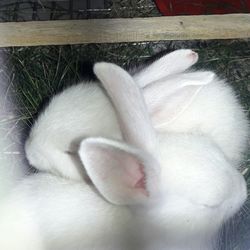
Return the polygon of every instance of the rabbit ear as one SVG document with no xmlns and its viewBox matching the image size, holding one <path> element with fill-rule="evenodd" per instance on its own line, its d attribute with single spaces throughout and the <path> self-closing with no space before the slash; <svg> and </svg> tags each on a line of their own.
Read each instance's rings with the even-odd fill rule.
<svg viewBox="0 0 250 250">
<path fill-rule="evenodd" d="M 193 51 L 189 49 L 181 49 L 172 52 L 163 56 L 142 70 L 135 74 L 133 78 L 134 78 L 135 82 L 142 88 L 155 81 L 157 81 L 165 77 L 170 75 L 184 72 L 185 70 L 189 68 L 198 61 L 198 54 Z"/>
<path fill-rule="evenodd" d="M 157 191 L 159 168 L 157 161 L 147 153 L 137 149 L 124 143 L 102 138 L 89 138 L 82 141 L 79 151 L 80 158 L 90 178 L 98 190 L 106 199 L 112 203 L 125 205 L 126 204 L 140 204 L 148 201 Z"/>
<path fill-rule="evenodd" d="M 207 72 L 198 72 L 182 74 L 176 75 L 151 84 L 144 88 L 143 92 L 147 106 L 155 128 L 160 128 L 165 125 L 171 122 L 184 112 L 189 106 L 203 86 L 209 84 L 214 79 L 215 75 L 213 72 L 205 71 Z"/>
<path fill-rule="evenodd" d="M 159 176 L 156 172 L 160 169 L 157 161 L 152 155 L 157 156 L 156 142 L 156 138 L 141 90 L 130 75 L 124 70 L 116 65 L 108 63 L 97 63 L 94 67 L 94 72 L 105 88 L 115 108 L 118 120 L 125 142 L 129 143 L 130 145 L 105 139 L 88 139 L 82 142 L 80 152 L 80 157 L 90 177 L 97 188 L 104 197 L 111 202 L 117 204 L 137 204 L 146 201 L 154 195 L 157 186 L 159 182 L 157 178 Z"/>
<path fill-rule="evenodd" d="M 119 124 L 125 141 L 139 148 L 147 151 L 154 154 L 156 141 L 155 135 L 148 112 L 146 107 L 145 102 L 140 89 L 131 76 L 124 70 L 118 66 L 110 63 L 103 63 L 105 62 L 95 64 L 94 69 L 95 74 L 102 83 L 108 94 L 113 104 L 117 114 Z"/>
</svg>

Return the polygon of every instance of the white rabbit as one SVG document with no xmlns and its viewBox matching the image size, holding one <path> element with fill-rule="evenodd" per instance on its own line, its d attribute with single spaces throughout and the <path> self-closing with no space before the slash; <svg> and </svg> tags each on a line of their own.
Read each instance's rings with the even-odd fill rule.
<svg viewBox="0 0 250 250">
<path fill-rule="evenodd" d="M 121 138 L 120 131 L 113 108 L 103 89 L 95 83 L 87 84 L 80 83 L 78 85 L 68 88 L 53 98 L 48 106 L 35 123 L 26 144 L 26 153 L 30 164 L 39 169 L 47 171 L 81 181 L 84 175 L 84 169 L 75 155 L 70 153 L 77 150 L 80 142 L 83 138 L 91 136 L 102 136 L 117 139 Z M 149 83 L 148 80 L 152 81 L 156 81 L 169 74 L 181 72 L 188 68 L 196 62 L 198 58 L 197 54 L 190 50 L 178 50 L 164 56 L 141 71 L 134 76 L 138 84 L 142 86 Z"/>
<path fill-rule="evenodd" d="M 5 205 L 0 215 L 12 219 L 8 213 L 14 207 L 23 206 L 27 208 L 21 216 L 22 222 L 33 223 L 39 231 L 32 231 L 31 235 L 35 234 L 34 238 L 39 238 L 44 245 L 44 249 L 77 249 L 88 250 L 92 249 L 113 250 L 121 249 L 174 250 L 208 250 L 215 249 L 216 235 L 223 222 L 237 212 L 246 198 L 246 186 L 243 177 L 230 163 L 219 146 L 208 136 L 186 133 L 156 133 L 151 124 L 149 116 L 140 90 L 128 73 L 115 65 L 106 63 L 100 63 L 95 65 L 94 71 L 106 90 L 114 106 L 121 132 L 117 137 L 122 137 L 125 141 L 95 137 L 85 139 L 80 142 L 79 155 L 91 182 L 76 182 L 48 174 L 38 174 L 25 180 Z M 6 229 L 0 222 L 1 236 L 7 237 L 14 230 L 10 227 Z M 32 248 L 22 248 L 19 241 L 11 244 L 19 244 L 19 250 Z M 7 250 L 16 248 L 2 247 L 0 237 L 0 248 Z M 63 132 L 62 137 L 67 133 Z"/>
<path fill-rule="evenodd" d="M 212 72 L 181 73 L 197 61 L 198 55 L 190 50 L 177 50 L 159 59 L 141 71 L 134 75 L 135 81 L 142 89 L 154 128 L 159 132 L 184 132 L 207 135 L 218 144 L 229 160 L 237 164 L 241 159 L 241 155 L 246 146 L 248 131 L 247 119 L 231 88 L 222 81 L 217 79 Z M 121 135 L 114 111 L 109 99 L 102 88 L 95 83 L 85 84 L 80 83 L 63 91 L 52 99 L 48 107 L 40 116 L 34 125 L 26 144 L 26 153 L 30 164 L 41 170 L 45 170 L 56 174 L 77 180 L 81 180 L 85 175 L 82 166 L 74 153 L 78 150 L 79 143 L 82 139 L 91 136 L 101 136 L 116 139 L 121 139 Z"/>
<path fill-rule="evenodd" d="M 219 80 L 212 72 L 197 72 L 191 73 L 184 73 L 173 76 L 170 76 L 149 85 L 143 89 L 144 96 L 147 104 L 148 109 L 152 118 L 155 129 L 162 132 L 170 131 L 175 132 L 189 132 L 207 135 L 217 143 L 229 159 L 237 165 L 242 159 L 242 153 L 246 150 L 249 133 L 249 128 L 247 119 L 245 114 L 231 87 L 226 84 L 223 80 Z"/>
</svg>

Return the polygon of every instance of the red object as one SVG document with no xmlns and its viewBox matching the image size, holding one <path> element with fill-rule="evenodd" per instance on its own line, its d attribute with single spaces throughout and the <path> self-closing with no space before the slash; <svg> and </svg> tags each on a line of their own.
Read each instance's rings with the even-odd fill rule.
<svg viewBox="0 0 250 250">
<path fill-rule="evenodd" d="M 217 14 L 240 13 L 250 13 L 250 0 L 155 0 L 157 6 L 159 10 L 162 14 L 167 16 L 182 15 L 196 15 Z"/>
</svg>

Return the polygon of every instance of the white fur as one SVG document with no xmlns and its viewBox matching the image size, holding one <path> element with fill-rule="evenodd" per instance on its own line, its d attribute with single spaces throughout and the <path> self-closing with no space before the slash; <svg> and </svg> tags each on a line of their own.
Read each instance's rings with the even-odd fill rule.
<svg viewBox="0 0 250 250">
<path fill-rule="evenodd" d="M 46 245 L 45 249 L 104 249 L 137 249 L 130 246 L 130 239 L 124 244 L 123 239 L 127 237 L 137 237 L 147 246 L 151 246 L 150 250 L 159 249 L 155 246 L 162 245 L 166 249 L 212 249 L 211 242 L 209 242 L 220 227 L 223 221 L 232 216 L 239 208 L 247 196 L 243 178 L 227 161 L 217 146 L 207 138 L 184 135 L 169 134 L 161 137 L 160 141 L 161 157 L 160 163 L 163 167 L 160 176 L 160 193 L 158 198 L 151 201 L 149 196 L 148 205 L 136 207 L 119 206 L 113 205 L 103 199 L 93 186 L 82 182 L 74 182 L 47 174 L 39 174 L 26 180 L 11 199 L 5 213 L 0 213 L 3 218 L 9 218 L 6 224 L 11 221 L 17 222 L 15 230 L 21 230 L 16 235 L 29 235 L 29 245 L 19 249 L 32 249 L 33 245 L 41 242 Z M 27 209 L 19 217 L 23 224 L 17 219 L 13 220 L 10 216 L 19 216 L 10 214 L 14 206 L 15 211 L 22 211 L 22 205 Z M 15 241 L 11 241 L 5 227 L 2 223 L 0 227 L 5 240 L 9 239 L 11 243 L 20 245 L 17 237 Z M 15 249 L 7 245 L 4 249 Z"/>
<path fill-rule="evenodd" d="M 152 151 L 147 146 L 137 142 L 144 139 L 140 135 L 132 145 L 141 146 L 138 150 L 129 145 L 134 138 L 127 137 L 127 144 L 121 141 L 125 129 L 137 129 L 138 116 L 146 120 L 145 115 L 132 116 L 128 122 L 123 119 L 133 107 L 135 92 L 139 93 L 136 84 L 131 85 L 131 78 L 124 70 L 121 83 L 118 74 L 104 74 L 101 79 L 109 94 L 112 87 L 116 88 L 115 96 L 110 96 L 115 108 L 103 90 L 96 85 L 86 85 L 80 84 L 67 89 L 53 98 L 48 107 L 37 120 L 26 144 L 26 151 L 29 162 L 39 169 L 73 179 L 69 180 L 47 174 L 40 174 L 27 180 L 17 189 L 16 193 L 6 204 L 11 207 L 15 206 L 17 199 L 29 207 L 22 216 L 22 220 L 32 221 L 38 231 L 34 230 L 34 238 L 45 244 L 44 249 L 103 249 L 196 250 L 213 250 L 213 242 L 223 222 L 235 214 L 246 199 L 246 187 L 244 179 L 231 162 L 238 162 L 245 145 L 247 130 L 247 122 L 242 110 L 230 88 L 208 74 L 211 79 L 199 79 L 200 72 L 190 74 L 166 76 L 166 91 L 157 92 L 157 82 L 162 85 L 162 80 L 146 84 L 142 90 L 157 133 L 155 146 L 157 152 Z M 118 93 L 119 88 L 113 84 L 126 84 L 129 78 L 127 98 L 132 101 L 126 103 L 125 115 L 118 112 L 125 99 L 118 97 L 127 93 Z M 113 201 L 116 196 L 117 191 L 126 193 L 125 206 L 116 206 Z M 136 192 L 149 193 L 143 200 L 133 196 L 133 192 L 127 192 L 128 188 Z M 145 174 L 145 185 L 136 186 L 134 181 L 141 178 L 141 174 Z M 125 178 L 120 173 L 128 173 L 128 178 L 118 183 L 111 178 Z M 178 78 L 176 91 L 173 87 L 170 94 L 167 90 L 167 84 L 173 85 Z M 105 65 L 113 71 L 123 72 L 120 68 L 111 64 Z M 128 160 L 137 167 L 123 171 Z M 102 173 L 109 172 L 118 167 L 116 175 L 108 174 L 102 180 Z M 171 103 L 178 107 L 170 122 L 168 115 L 175 108 Z M 87 176 L 83 164 L 86 169 L 94 185 L 86 181 Z M 108 139 L 86 139 L 87 137 L 108 137 Z M 143 131 L 151 133 L 150 126 L 144 126 Z M 138 105 L 138 114 L 143 111 L 143 105 Z M 76 154 L 81 142 L 79 153 L 83 166 Z M 239 148 L 227 145 L 233 141 Z M 105 181 L 114 188 L 106 189 Z M 104 157 L 109 157 L 115 161 L 110 163 Z M 138 167 L 144 170 L 138 176 Z M 187 67 L 179 67 L 185 69 L 192 65 L 189 60 Z M 126 123 L 134 122 L 136 126 L 130 126 Z M 30 226 L 27 230 L 21 233 L 30 233 Z M 138 238 L 141 247 L 135 245 Z M 141 157 L 150 153 L 152 157 Z M 100 166 L 103 168 L 99 177 Z M 120 190 L 118 185 L 125 185 Z M 127 201 L 133 199 L 132 205 Z M 107 189 L 112 195 L 107 195 Z M 184 76 L 185 83 L 181 82 Z M 73 181 L 86 179 L 80 182 Z M 153 68 L 152 74 L 157 69 Z M 101 164 L 96 164 L 95 159 Z M 157 101 L 153 103 L 155 96 Z M 159 186 L 158 190 L 153 188 Z"/>
<path fill-rule="evenodd" d="M 155 129 L 160 132 L 191 132 L 197 134 L 204 134 L 212 138 L 221 148 L 228 158 L 238 164 L 246 147 L 248 135 L 248 125 L 246 117 L 232 89 L 223 81 L 216 78 L 212 72 L 195 72 L 168 76 L 163 79 L 147 85 L 143 90 L 147 107 L 152 118 Z M 51 101 L 49 106 L 40 116 L 32 128 L 29 138 L 26 143 L 26 153 L 30 164 L 41 170 L 45 170 L 57 174 L 78 180 L 83 178 L 84 174 L 84 170 L 81 165 L 77 164 L 78 160 L 69 152 L 76 152 L 80 141 L 84 138 L 88 137 L 101 136 L 114 139 L 121 139 L 121 134 L 115 113 L 112 105 L 106 95 L 100 87 L 94 83 L 88 84 L 81 83 L 63 91 L 61 94 L 55 96 Z"/>
<path fill-rule="evenodd" d="M 80 141 L 85 137 L 100 136 L 117 139 L 121 138 L 121 134 L 115 113 L 109 100 L 101 88 L 94 83 L 86 84 L 82 83 L 65 90 L 51 100 L 50 104 L 34 124 L 29 137 L 26 143 L 26 153 L 30 164 L 41 170 L 45 170 L 60 175 L 79 180 L 84 178 L 84 171 L 74 155 L 69 154 L 69 152 L 76 152 Z M 198 60 L 198 55 L 194 52 L 190 50 L 178 50 L 166 55 L 133 76 L 140 86 L 145 86 L 167 75 L 183 71 L 193 65 Z M 64 121 L 68 121 L 66 125 Z"/>
<path fill-rule="evenodd" d="M 160 165 L 164 166 L 161 171 L 159 183 L 151 183 L 151 185 L 160 184 L 161 191 L 156 199 L 143 200 L 144 205 L 122 206 L 113 205 L 102 198 L 93 185 L 82 182 L 75 182 L 47 174 L 38 174 L 27 179 L 17 189 L 14 196 L 9 199 L 5 213 L 1 211 L 0 221 L 8 219 L 7 224 L 1 224 L 0 228 L 6 244 L 6 238 L 9 244 L 2 248 L 6 250 L 19 249 L 40 249 L 33 246 L 41 245 L 47 250 L 80 249 L 121 250 L 129 249 L 140 250 L 132 244 L 134 237 L 144 244 L 141 249 L 201 250 L 206 249 L 211 250 L 213 245 L 213 239 L 224 221 L 235 213 L 240 208 L 246 197 L 246 187 L 242 176 L 227 161 L 219 148 L 210 140 L 201 136 L 167 134 L 160 137 Z M 11 242 L 11 237 L 15 234 L 23 236 Z M 13 207 L 18 209 L 18 213 L 12 211 Z M 25 210 L 19 209 L 26 205 Z M 27 244 L 26 238 L 31 239 Z M 19 246 L 25 244 L 23 248 Z"/>
<path fill-rule="evenodd" d="M 150 65 L 142 70 L 138 72 L 134 75 L 134 79 L 138 85 L 142 88 L 146 86 L 151 83 L 161 79 L 169 75 L 171 75 L 183 72 L 197 62 L 198 58 L 198 54 L 193 51 L 189 49 L 180 49 L 167 54 L 154 62 Z"/>
<path fill-rule="evenodd" d="M 79 84 L 72 88 L 68 88 L 51 100 L 50 104 L 34 124 L 29 137 L 26 143 L 26 153 L 30 164 L 41 170 L 45 170 L 57 174 L 79 180 L 83 178 L 84 174 L 82 166 L 78 164 L 79 160 L 75 154 L 71 154 L 70 152 L 76 153 L 80 142 L 84 138 L 102 135 L 109 138 L 117 139 L 121 138 L 121 134 L 115 113 L 109 100 L 101 88 L 92 84 L 83 85 Z M 61 121 L 67 121 L 66 124 Z"/>
<path fill-rule="evenodd" d="M 200 78 L 200 85 L 190 83 L 185 86 L 178 87 L 188 78 L 194 74 L 200 74 L 206 72 L 196 72 L 192 73 L 185 73 L 167 78 L 164 81 L 153 84 L 144 89 L 145 99 L 156 130 L 163 132 L 185 132 L 199 134 L 203 134 L 214 140 L 221 148 L 228 158 L 238 165 L 242 158 L 242 154 L 246 149 L 249 132 L 248 123 L 244 112 L 231 87 L 225 82 L 215 77 L 210 83 L 206 82 L 207 78 Z M 167 86 L 176 85 L 176 89 L 169 92 Z"/>
<path fill-rule="evenodd" d="M 0 210 L 0 229 L 1 233 L 0 240 L 0 249 L 9 250 L 41 250 L 39 249 L 53 250 L 84 249 L 82 250 L 99 249 L 105 249 L 105 243 L 108 249 L 113 245 L 117 245 L 125 232 L 128 219 L 132 216 L 126 208 L 114 206 L 104 201 L 96 191 L 90 186 L 83 183 L 72 182 L 49 174 L 39 174 L 28 178 L 14 190 L 13 195 L 8 198 Z M 113 250 L 118 249 L 114 247 Z"/>
</svg>

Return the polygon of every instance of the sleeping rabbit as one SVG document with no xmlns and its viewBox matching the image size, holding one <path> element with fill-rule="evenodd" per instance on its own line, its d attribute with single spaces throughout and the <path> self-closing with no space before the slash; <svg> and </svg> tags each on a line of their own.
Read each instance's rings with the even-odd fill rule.
<svg viewBox="0 0 250 250">
<path fill-rule="evenodd" d="M 158 132 L 176 132 L 206 135 L 217 144 L 229 160 L 237 167 L 242 159 L 242 153 L 246 148 L 248 133 L 248 125 L 246 117 L 231 87 L 221 80 L 217 79 L 214 73 L 206 71 L 184 72 L 198 60 L 198 55 L 190 50 L 177 50 L 162 57 L 133 76 L 134 80 L 140 87 L 146 103 L 148 111 L 153 122 L 154 129 Z M 26 153 L 30 164 L 40 170 L 44 170 L 59 175 L 76 180 L 81 180 L 85 175 L 84 170 L 76 154 L 80 141 L 84 138 L 92 136 L 101 136 L 114 139 L 121 139 L 121 133 L 113 107 L 105 91 L 96 83 L 87 84 L 81 83 L 66 89 L 52 99 L 49 105 L 34 124 L 26 144 Z"/>
<path fill-rule="evenodd" d="M 216 136 L 199 128 L 206 126 L 201 122 L 196 128 L 197 122 L 194 118 L 194 125 L 189 129 L 174 131 L 170 128 L 158 129 L 161 124 L 155 115 L 161 110 L 162 98 L 151 104 L 148 95 L 151 84 L 144 86 L 134 77 L 116 65 L 107 63 L 97 63 L 93 70 L 106 91 L 96 85 L 80 85 L 67 89 L 53 99 L 48 107 L 34 125 L 26 145 L 27 157 L 34 166 L 49 173 L 40 173 L 25 180 L 16 189 L 5 204 L 0 215 L 4 218 L 8 215 L 13 224 L 0 223 L 0 229 L 5 239 L 17 228 L 22 234 L 31 233 L 30 248 L 24 247 L 18 242 L 11 242 L 20 248 L 9 247 L 5 240 L 0 242 L 5 242 L 4 249 L 34 249 L 37 243 L 45 249 L 103 249 L 189 250 L 207 250 L 216 249 L 216 238 L 221 225 L 239 210 L 246 198 L 246 186 L 243 177 L 236 169 L 232 159 L 227 154 L 227 149 Z M 196 73 L 184 73 L 186 86 L 201 88 L 213 83 L 214 75 L 209 72 L 198 72 Z M 189 99 L 184 111 L 182 107 L 170 119 L 176 122 L 192 106 L 198 93 L 196 89 Z M 242 115 L 242 131 L 248 125 L 239 105 L 235 101 L 236 108 Z M 13 222 L 11 211 L 19 206 L 23 209 Z M 19 218 L 27 224 L 28 228 L 22 228 L 18 223 Z M 172 100 L 175 104 L 182 96 Z M 174 72 L 178 80 L 180 72 Z M 161 88 L 161 79 L 155 79 L 155 84 L 158 80 Z M 232 122 L 234 118 L 228 113 Z M 243 136 L 240 141 L 245 144 Z M 154 109 L 157 103 L 159 109 Z M 233 129 L 230 133 L 237 133 Z M 66 100 L 69 105 L 64 105 Z"/>
</svg>

